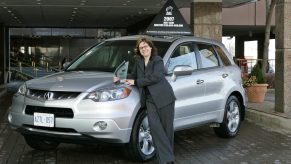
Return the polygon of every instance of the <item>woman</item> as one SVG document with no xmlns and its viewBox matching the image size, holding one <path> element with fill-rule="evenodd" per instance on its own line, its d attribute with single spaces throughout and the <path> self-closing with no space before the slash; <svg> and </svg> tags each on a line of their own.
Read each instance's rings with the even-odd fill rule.
<svg viewBox="0 0 291 164">
<path fill-rule="evenodd" d="M 132 79 L 127 79 L 126 82 L 128 84 L 137 86 L 140 92 L 141 102 L 140 100 L 142 106 L 146 106 L 148 117 L 149 123 L 158 161 L 163 164 L 166 163 L 174 163 L 173 143 L 174 135 L 173 126 L 174 114 L 175 98 L 173 90 L 171 86 L 165 78 L 165 70 L 163 61 L 161 57 L 156 54 L 157 52 L 155 47 L 152 41 L 145 37 L 142 37 L 138 39 L 135 50 L 136 56 L 136 63 L 132 72 Z M 115 76 L 114 81 L 118 80 Z"/>
</svg>

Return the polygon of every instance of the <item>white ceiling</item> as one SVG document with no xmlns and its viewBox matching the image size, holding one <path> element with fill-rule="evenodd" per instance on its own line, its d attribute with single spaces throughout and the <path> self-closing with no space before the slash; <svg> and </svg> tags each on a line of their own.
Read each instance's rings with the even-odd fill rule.
<svg viewBox="0 0 291 164">
<path fill-rule="evenodd" d="M 92 27 L 127 27 L 152 16 L 159 12 L 166 0 L 0 0 L 0 23 L 3 23 L 8 26 L 19 27 Z M 230 7 L 242 4 L 253 0 L 223 0 L 223 7 Z M 178 8 L 189 7 L 192 0 L 174 0 Z"/>
</svg>

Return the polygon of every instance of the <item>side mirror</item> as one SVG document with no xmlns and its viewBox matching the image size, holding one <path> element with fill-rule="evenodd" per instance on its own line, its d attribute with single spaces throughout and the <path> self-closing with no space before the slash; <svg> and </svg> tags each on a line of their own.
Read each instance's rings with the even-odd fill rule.
<svg viewBox="0 0 291 164">
<path fill-rule="evenodd" d="M 193 70 L 193 68 L 189 66 L 176 66 L 173 71 L 173 73 L 172 77 L 171 77 L 173 81 L 176 81 L 177 76 L 190 75 L 192 74 Z"/>
</svg>

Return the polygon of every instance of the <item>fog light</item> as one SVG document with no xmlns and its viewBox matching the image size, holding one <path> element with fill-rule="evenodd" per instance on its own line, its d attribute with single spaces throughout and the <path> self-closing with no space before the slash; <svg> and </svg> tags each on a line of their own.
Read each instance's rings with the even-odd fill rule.
<svg viewBox="0 0 291 164">
<path fill-rule="evenodd" d="M 12 115 L 10 114 L 8 114 L 8 120 L 10 124 L 12 121 Z"/>
<path fill-rule="evenodd" d="M 93 129 L 96 131 L 105 130 L 107 127 L 107 123 L 104 121 L 99 121 L 95 123 Z"/>
</svg>

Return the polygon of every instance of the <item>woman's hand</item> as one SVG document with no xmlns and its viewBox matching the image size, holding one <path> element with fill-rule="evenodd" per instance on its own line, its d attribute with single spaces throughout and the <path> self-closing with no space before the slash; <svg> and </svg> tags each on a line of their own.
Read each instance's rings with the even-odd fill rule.
<svg viewBox="0 0 291 164">
<path fill-rule="evenodd" d="M 130 79 L 126 79 L 125 82 L 125 84 L 130 85 L 134 85 L 134 80 Z"/>
<path fill-rule="evenodd" d="M 114 84 L 115 83 L 119 81 L 121 79 L 118 77 L 114 76 L 113 79 Z"/>
</svg>

